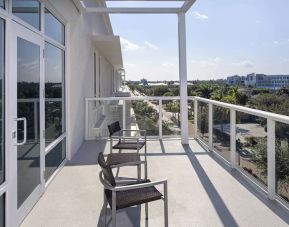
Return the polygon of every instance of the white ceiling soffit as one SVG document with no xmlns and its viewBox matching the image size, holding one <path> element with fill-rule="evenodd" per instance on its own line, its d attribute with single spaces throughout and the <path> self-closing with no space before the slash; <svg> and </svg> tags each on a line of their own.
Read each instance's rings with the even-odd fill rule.
<svg viewBox="0 0 289 227">
<path fill-rule="evenodd" d="M 136 14 L 134 13 L 147 14 L 171 14 L 186 13 L 192 6 L 196 1 L 197 0 L 106 0 L 106 2 L 124 2 L 128 1 L 133 2 L 163 2 L 163 6 L 161 7 L 124 7 L 119 7 L 95 6 L 86 3 L 93 0 L 75 0 L 81 2 L 85 11 L 89 13 L 95 12 L 98 13 L 105 13 L 112 14 L 116 13 L 119 14 L 124 13 L 128 14 L 131 13 Z M 165 3 L 167 2 L 180 2 L 183 4 L 179 7 L 170 7 Z M 103 0 L 95 0 L 93 1 L 99 2 L 103 2 Z"/>
<path fill-rule="evenodd" d="M 95 44 L 96 47 L 105 58 L 116 68 L 123 68 L 123 63 L 122 52 L 121 48 L 120 37 L 119 36 L 105 35 L 96 35 L 98 36 L 94 36 L 94 40 Z"/>
</svg>

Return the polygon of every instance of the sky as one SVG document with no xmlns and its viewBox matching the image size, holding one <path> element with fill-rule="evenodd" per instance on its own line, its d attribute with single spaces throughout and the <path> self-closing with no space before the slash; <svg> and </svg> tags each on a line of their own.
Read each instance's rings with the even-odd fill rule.
<svg viewBox="0 0 289 227">
<path fill-rule="evenodd" d="M 197 80 L 219 79 L 234 75 L 246 75 L 253 72 L 268 74 L 289 74 L 289 0 L 198 0 L 186 15 L 187 39 L 187 52 L 188 80 Z M 178 31 L 176 15 L 156 15 L 146 14 L 142 15 L 130 14 L 111 14 L 111 18 L 114 34 L 121 37 L 124 64 L 127 80 L 137 80 L 144 78 L 151 80 L 179 80 L 178 57 Z M 142 2 L 138 5 L 152 4 Z"/>
</svg>

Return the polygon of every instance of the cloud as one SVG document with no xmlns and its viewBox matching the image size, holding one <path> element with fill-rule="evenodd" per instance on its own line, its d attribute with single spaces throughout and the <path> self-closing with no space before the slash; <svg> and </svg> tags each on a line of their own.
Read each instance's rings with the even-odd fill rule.
<svg viewBox="0 0 289 227">
<path fill-rule="evenodd" d="M 233 65 L 240 67 L 248 68 L 252 68 L 254 65 L 251 61 L 245 60 L 244 61 L 236 63 L 233 63 Z"/>
<path fill-rule="evenodd" d="M 289 58 L 287 59 L 283 59 L 283 61 L 289 63 Z"/>
<path fill-rule="evenodd" d="M 158 50 L 159 49 L 158 46 L 157 46 L 153 44 L 148 41 L 145 41 L 145 45 L 149 48 L 154 50 Z"/>
<path fill-rule="evenodd" d="M 175 67 L 175 64 L 171 62 L 163 62 L 162 65 L 164 67 Z"/>
<path fill-rule="evenodd" d="M 224 59 L 220 58 L 221 57 L 216 57 L 214 60 L 213 58 L 214 62 L 219 63 L 224 62 Z"/>
<path fill-rule="evenodd" d="M 120 39 L 121 45 L 124 51 L 137 51 L 142 49 L 144 48 L 139 45 L 128 40 L 121 37 Z"/>
<path fill-rule="evenodd" d="M 203 20 L 207 20 L 208 18 L 208 16 L 204 14 L 202 14 L 196 11 L 194 11 L 193 14 L 195 19 Z"/>
<path fill-rule="evenodd" d="M 280 43 L 281 42 L 277 41 L 272 42 L 276 45 L 280 45 Z"/>
<path fill-rule="evenodd" d="M 223 62 L 224 62 L 224 59 L 223 59 L 219 57 L 214 57 L 216 58 L 211 58 L 204 60 L 191 60 L 192 65 L 193 64 L 197 64 L 201 66 L 202 67 L 216 67 Z"/>
<path fill-rule="evenodd" d="M 136 68 L 136 65 L 132 63 L 124 63 L 126 68 Z"/>
</svg>

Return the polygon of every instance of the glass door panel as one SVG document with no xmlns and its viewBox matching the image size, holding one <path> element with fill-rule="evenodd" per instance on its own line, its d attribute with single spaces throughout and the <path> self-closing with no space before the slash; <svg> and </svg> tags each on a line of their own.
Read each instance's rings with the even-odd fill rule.
<svg viewBox="0 0 289 227">
<path fill-rule="evenodd" d="M 40 84 L 40 46 L 18 37 L 17 42 L 17 116 L 18 120 L 17 125 L 17 138 L 18 142 L 17 151 L 17 162 L 18 184 L 17 186 L 18 190 L 18 209 L 41 182 L 40 159 L 40 126 L 39 122 Z"/>
</svg>

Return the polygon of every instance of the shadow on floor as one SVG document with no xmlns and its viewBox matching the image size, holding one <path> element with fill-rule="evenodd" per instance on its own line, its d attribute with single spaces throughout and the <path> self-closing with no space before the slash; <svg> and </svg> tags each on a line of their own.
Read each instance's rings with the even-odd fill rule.
<svg viewBox="0 0 289 227">
<path fill-rule="evenodd" d="M 184 150 L 185 150 L 190 161 L 200 181 L 217 213 L 224 226 L 237 227 L 238 225 L 234 218 L 225 204 L 221 197 L 217 191 L 199 162 L 196 157 L 196 154 L 194 154 L 189 145 L 183 145 Z"/>
<path fill-rule="evenodd" d="M 198 176 L 202 184 L 214 206 L 217 213 L 225 226 L 237 226 L 237 224 L 233 217 L 230 213 L 226 206 L 202 167 L 196 157 L 197 153 L 193 152 L 189 145 L 183 145 L 184 149 L 186 152 L 190 160 L 192 165 Z M 257 198 L 273 212 L 285 222 L 289 225 L 289 213 L 280 203 L 276 201 L 272 201 L 267 198 L 265 193 L 259 189 L 251 182 L 241 173 L 236 170 L 232 170 L 230 166 L 226 163 L 216 154 L 212 152 L 206 152 L 210 157 L 230 174 L 235 179 L 245 188 Z"/>
<path fill-rule="evenodd" d="M 136 207 L 132 207 L 124 209 L 117 211 L 117 215 L 116 219 L 117 223 L 117 226 L 134 227 L 140 227 L 141 213 L 141 207 L 139 206 L 134 206 Z M 105 208 L 104 205 L 99 216 L 98 220 L 97 227 L 107 227 L 111 226 L 112 222 L 111 215 L 111 209 L 109 208 Z M 105 223 L 105 210 L 106 209 L 107 215 L 106 222 L 106 226 Z"/>
</svg>

